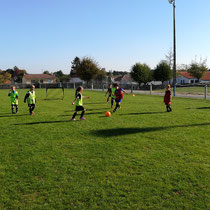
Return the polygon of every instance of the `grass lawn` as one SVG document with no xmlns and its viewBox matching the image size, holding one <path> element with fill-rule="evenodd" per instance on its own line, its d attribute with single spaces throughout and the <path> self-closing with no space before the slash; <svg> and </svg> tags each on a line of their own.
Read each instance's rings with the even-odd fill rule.
<svg viewBox="0 0 210 210">
<path fill-rule="evenodd" d="M 87 121 L 70 121 L 74 108 L 71 104 L 74 98 L 74 91 L 65 89 L 65 100 L 45 100 L 45 90 L 37 89 L 36 93 L 38 101 L 34 116 L 29 116 L 27 105 L 22 102 L 27 90 L 20 90 L 19 111 L 18 115 L 12 115 L 10 109 L 10 101 L 7 90 L 0 90 L 0 188 L 0 209 L 129 209 L 210 209 L 210 101 L 194 99 L 174 98 L 172 104 L 173 112 L 166 114 L 162 96 L 155 96 L 135 95 L 137 96 L 126 95 L 122 103 L 122 108 L 107 119 L 104 114 L 110 108 L 105 102 L 104 92 L 98 92 L 84 91 L 84 95 L 92 97 L 84 100 L 84 105 L 87 110 L 86 115 Z"/>
</svg>

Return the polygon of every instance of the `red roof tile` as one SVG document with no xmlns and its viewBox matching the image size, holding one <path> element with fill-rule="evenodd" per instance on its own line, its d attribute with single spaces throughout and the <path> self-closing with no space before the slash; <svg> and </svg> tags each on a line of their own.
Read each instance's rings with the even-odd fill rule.
<svg viewBox="0 0 210 210">
<path fill-rule="evenodd" d="M 185 77 L 189 79 L 196 79 L 196 78 L 192 76 L 187 72 L 178 72 L 179 75 Z M 210 71 L 207 71 L 203 77 L 202 76 L 201 80 L 207 80 L 205 81 L 209 80 L 210 82 Z"/>
<path fill-rule="evenodd" d="M 207 71 L 203 77 L 202 76 L 201 80 L 209 80 L 210 82 L 210 71 Z"/>
<path fill-rule="evenodd" d="M 187 72 L 178 72 L 179 75 L 185 77 L 189 79 L 196 79 L 192 76 Z"/>
</svg>

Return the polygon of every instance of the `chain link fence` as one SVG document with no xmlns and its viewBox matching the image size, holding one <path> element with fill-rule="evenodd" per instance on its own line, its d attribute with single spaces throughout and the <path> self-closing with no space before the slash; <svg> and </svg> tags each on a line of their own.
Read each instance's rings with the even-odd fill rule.
<svg viewBox="0 0 210 210">
<path fill-rule="evenodd" d="M 182 96 L 198 98 L 202 98 L 206 99 L 210 98 L 210 84 L 191 84 L 187 85 L 177 85 L 176 88 L 176 96 Z M 79 83 L 64 83 L 42 84 L 35 84 L 36 89 L 37 88 L 44 88 L 42 89 L 51 88 L 60 88 L 62 87 L 66 89 L 75 89 L 80 86 L 82 86 L 86 89 L 93 90 L 97 90 L 106 91 L 108 88 L 110 84 L 109 83 L 97 82 L 91 82 L 87 83 L 85 82 L 81 82 Z M 163 95 L 165 91 L 165 85 L 155 85 L 151 84 L 147 85 L 143 85 L 139 86 L 138 84 L 134 83 L 128 83 L 126 84 L 124 83 L 119 85 L 121 87 L 129 92 L 134 93 L 156 95 Z M 30 88 L 30 84 L 26 84 L 16 83 L 14 86 L 18 89 L 28 89 Z M 10 85 L 0 84 L 0 89 L 10 89 L 12 85 Z M 173 92 L 173 87 L 172 90 Z"/>
</svg>

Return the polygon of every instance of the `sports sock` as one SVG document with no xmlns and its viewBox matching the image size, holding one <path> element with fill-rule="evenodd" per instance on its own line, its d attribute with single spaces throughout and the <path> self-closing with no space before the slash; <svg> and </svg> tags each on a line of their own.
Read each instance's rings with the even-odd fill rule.
<svg viewBox="0 0 210 210">
<path fill-rule="evenodd" d="M 76 113 L 78 112 L 75 112 L 72 117 L 73 120 L 76 116 L 78 114 Z"/>
<path fill-rule="evenodd" d="M 84 115 L 85 111 L 82 111 L 80 118 L 81 116 L 81 119 Z"/>
</svg>

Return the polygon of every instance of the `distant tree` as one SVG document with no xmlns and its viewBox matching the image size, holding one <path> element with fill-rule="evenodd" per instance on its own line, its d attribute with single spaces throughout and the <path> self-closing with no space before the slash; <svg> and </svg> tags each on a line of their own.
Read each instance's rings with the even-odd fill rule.
<svg viewBox="0 0 210 210">
<path fill-rule="evenodd" d="M 112 71 L 113 76 L 123 76 L 129 72 L 123 71 L 114 71 L 116 70 Z"/>
<path fill-rule="evenodd" d="M 49 74 L 51 73 L 47 70 L 46 70 L 42 73 L 45 74 Z"/>
<path fill-rule="evenodd" d="M 0 70 L 0 83 L 4 83 L 4 82 L 12 79 L 12 76 L 9 72 Z"/>
<path fill-rule="evenodd" d="M 80 58 L 79 57 L 75 57 L 73 61 L 70 63 L 72 63 L 71 68 L 70 75 L 75 74 L 81 62 Z"/>
<path fill-rule="evenodd" d="M 169 65 L 169 63 L 168 65 L 165 61 L 161 61 L 156 67 L 153 72 L 153 76 L 156 81 L 161 81 L 163 83 L 165 81 L 167 81 L 171 79 L 172 77 L 172 71 Z"/>
<path fill-rule="evenodd" d="M 135 81 L 139 83 L 139 87 L 140 86 L 142 82 L 143 83 L 145 84 L 151 81 L 152 77 L 151 76 L 151 71 L 150 67 L 146 64 L 136 63 L 136 64 L 132 66 L 131 71 L 131 76 Z"/>
<path fill-rule="evenodd" d="M 108 79 L 108 83 L 111 84 L 112 82 L 113 72 L 110 70 L 107 74 Z"/>
<path fill-rule="evenodd" d="M 15 73 L 14 69 L 7 69 L 6 72 L 10 73 L 12 77 L 13 79 L 15 75 Z"/>
<path fill-rule="evenodd" d="M 165 56 L 167 64 L 169 65 L 172 70 L 173 64 L 173 53 L 171 48 Z"/>
<path fill-rule="evenodd" d="M 22 81 L 22 77 L 26 74 L 27 74 L 27 71 L 23 69 L 19 69 L 16 65 L 13 69 L 14 71 L 14 80 L 19 83 L 23 82 Z"/>
<path fill-rule="evenodd" d="M 95 79 L 97 76 L 99 72 L 99 68 L 100 69 L 97 62 L 91 58 L 89 57 L 84 57 L 81 61 L 79 66 L 78 67 L 76 71 L 78 76 L 83 80 L 87 82 L 87 83 L 93 79 Z"/>
<path fill-rule="evenodd" d="M 105 68 L 103 68 L 99 70 L 95 79 L 100 82 L 101 82 L 105 79 L 107 78 L 106 72 Z"/>
<path fill-rule="evenodd" d="M 188 70 L 188 73 L 190 73 L 190 75 L 198 79 L 199 82 L 200 80 L 208 70 L 208 68 L 206 64 L 206 60 L 202 61 L 202 59 L 199 63 L 195 61 L 192 61 Z"/>
</svg>

